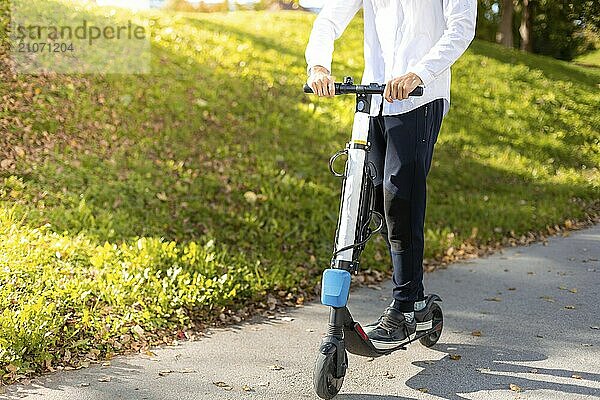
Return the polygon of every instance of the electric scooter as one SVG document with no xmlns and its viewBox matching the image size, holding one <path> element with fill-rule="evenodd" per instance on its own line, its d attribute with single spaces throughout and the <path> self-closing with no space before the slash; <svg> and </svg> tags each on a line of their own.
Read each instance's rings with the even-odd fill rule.
<svg viewBox="0 0 600 400">
<path fill-rule="evenodd" d="M 432 323 L 423 330 L 418 330 L 415 336 L 390 349 L 379 349 L 375 347 L 360 324 L 353 319 L 347 306 L 351 277 L 351 273 L 357 273 L 359 269 L 359 257 L 369 239 L 382 229 L 385 219 L 381 214 L 374 210 L 374 180 L 376 173 L 374 165 L 367 160 L 370 147 L 368 140 L 369 116 L 372 94 L 383 94 L 386 85 L 374 83 L 367 85 L 354 85 L 352 77 L 345 77 L 343 83 L 335 83 L 335 95 L 356 94 L 355 114 L 351 139 L 344 149 L 335 153 L 329 160 L 329 169 L 333 175 L 342 179 L 340 207 L 333 254 L 330 267 L 324 271 L 322 279 L 321 303 L 330 307 L 330 313 L 327 334 L 322 340 L 316 360 L 313 378 L 315 390 L 318 396 L 324 399 L 330 399 L 337 395 L 342 386 L 348 365 L 347 351 L 360 356 L 373 357 L 388 355 L 397 350 L 406 350 L 406 345 L 417 340 L 427 347 L 433 346 L 440 338 L 443 327 L 443 314 L 438 302 L 442 300 L 436 295 L 428 295 L 427 304 L 433 316 Z M 347 156 L 344 173 L 336 171 L 334 165 L 337 159 L 343 155 Z M 423 95 L 423 87 L 418 87 L 409 95 L 418 96 Z M 314 93 L 308 85 L 304 85 L 304 93 Z"/>
</svg>

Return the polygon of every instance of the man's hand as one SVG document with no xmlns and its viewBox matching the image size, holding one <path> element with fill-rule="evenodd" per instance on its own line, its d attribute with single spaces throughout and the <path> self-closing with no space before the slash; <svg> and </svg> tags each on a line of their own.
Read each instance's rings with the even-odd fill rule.
<svg viewBox="0 0 600 400">
<path fill-rule="evenodd" d="M 416 87 L 422 84 L 421 78 L 417 75 L 411 72 L 401 76 L 388 81 L 385 88 L 384 97 L 390 104 L 395 100 L 405 99 L 409 97 L 409 93 L 413 91 Z"/>
<path fill-rule="evenodd" d="M 313 92 L 319 96 L 329 97 L 333 97 L 335 94 L 335 88 L 334 81 L 329 71 L 325 68 L 318 65 L 311 68 L 311 76 L 307 79 L 307 84 L 312 88 Z"/>
</svg>

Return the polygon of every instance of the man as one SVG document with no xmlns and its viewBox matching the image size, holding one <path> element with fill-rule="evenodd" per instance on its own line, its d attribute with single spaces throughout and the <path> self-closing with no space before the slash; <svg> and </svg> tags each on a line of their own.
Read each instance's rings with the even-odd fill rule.
<svg viewBox="0 0 600 400">
<path fill-rule="evenodd" d="M 443 116 L 448 112 L 450 101 L 450 67 L 464 52 L 474 37 L 476 18 L 476 0 L 328 0 L 314 23 L 306 51 L 309 75 L 308 83 L 317 95 L 331 97 L 335 92 L 331 70 L 334 41 L 339 38 L 357 11 L 362 7 L 364 11 L 364 50 L 365 66 L 362 83 L 387 83 L 384 96 L 373 96 L 370 113 L 369 141 L 371 145 L 369 159 L 377 168 L 375 209 L 385 216 L 384 233 L 389 249 L 393 266 L 393 300 L 378 321 L 365 327 L 371 340 L 377 348 L 392 348 L 415 335 L 416 330 L 424 330 L 431 326 L 431 317 L 422 282 L 423 276 L 424 225 L 426 202 L 426 179 Z M 419 84 L 424 86 L 423 97 L 407 97 Z"/>
</svg>

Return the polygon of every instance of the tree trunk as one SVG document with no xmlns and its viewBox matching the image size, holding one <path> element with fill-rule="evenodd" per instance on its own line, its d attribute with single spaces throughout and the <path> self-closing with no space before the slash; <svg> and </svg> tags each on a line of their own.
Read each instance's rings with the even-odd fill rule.
<svg viewBox="0 0 600 400">
<path fill-rule="evenodd" d="M 521 22 L 520 26 L 519 31 L 521 38 L 521 50 L 529 52 L 533 52 L 532 27 L 533 12 L 532 7 L 533 9 L 533 0 L 523 0 L 523 10 Z"/>
<path fill-rule="evenodd" d="M 502 0 L 501 17 L 501 21 L 499 27 L 499 31 L 496 37 L 497 42 L 505 46 L 511 48 L 514 46 L 513 35 L 513 21 L 514 7 L 513 0 Z"/>
<path fill-rule="evenodd" d="M 227 0 L 226 3 L 229 12 L 230 11 L 236 11 L 237 7 L 235 1 L 233 0 Z"/>
</svg>

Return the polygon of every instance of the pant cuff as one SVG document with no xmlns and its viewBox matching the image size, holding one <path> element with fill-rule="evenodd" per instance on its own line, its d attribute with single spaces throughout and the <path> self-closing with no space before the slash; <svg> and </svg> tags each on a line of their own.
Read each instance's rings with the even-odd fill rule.
<svg viewBox="0 0 600 400">
<path fill-rule="evenodd" d="M 393 306 L 395 309 L 401 312 L 413 312 L 414 310 L 414 302 L 398 301 L 400 300 L 394 299 Z"/>
</svg>

